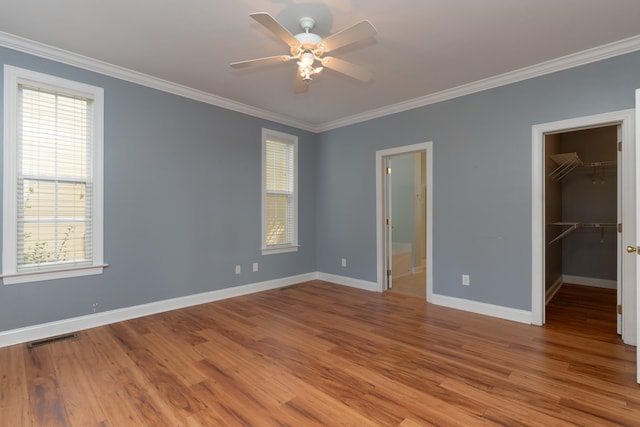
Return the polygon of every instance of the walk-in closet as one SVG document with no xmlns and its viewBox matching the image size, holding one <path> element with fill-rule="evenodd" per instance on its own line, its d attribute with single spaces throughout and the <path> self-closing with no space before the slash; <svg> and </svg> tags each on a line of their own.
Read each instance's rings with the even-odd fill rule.
<svg viewBox="0 0 640 427">
<path fill-rule="evenodd" d="M 615 290 L 618 278 L 618 227 L 619 189 L 617 159 L 618 155 L 617 125 L 545 135 L 545 220 L 546 224 L 545 279 L 547 303 L 563 283 L 604 288 Z"/>
</svg>

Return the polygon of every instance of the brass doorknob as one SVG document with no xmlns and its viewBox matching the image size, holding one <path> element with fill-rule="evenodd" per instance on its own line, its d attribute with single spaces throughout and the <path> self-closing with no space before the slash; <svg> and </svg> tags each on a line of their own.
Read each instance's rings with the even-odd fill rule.
<svg viewBox="0 0 640 427">
<path fill-rule="evenodd" d="M 633 246 L 627 246 L 626 250 L 627 250 L 628 253 L 631 253 L 638 252 L 638 248 Z"/>
</svg>

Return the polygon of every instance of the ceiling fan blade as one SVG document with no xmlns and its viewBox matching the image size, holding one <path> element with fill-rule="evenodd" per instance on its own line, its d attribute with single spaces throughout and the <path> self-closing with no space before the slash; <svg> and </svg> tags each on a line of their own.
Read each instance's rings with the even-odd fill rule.
<svg viewBox="0 0 640 427">
<path fill-rule="evenodd" d="M 326 52 L 334 50 L 352 43 L 360 41 L 373 36 L 378 32 L 368 19 L 354 25 L 329 36 L 323 40 L 321 44 Z"/>
<path fill-rule="evenodd" d="M 296 79 L 294 93 L 297 94 L 303 93 L 308 91 L 309 84 L 303 80 L 301 73 L 298 70 L 296 73 Z"/>
<path fill-rule="evenodd" d="M 235 62 L 230 64 L 230 66 L 236 69 L 240 69 L 249 67 L 253 66 L 264 65 L 272 63 L 281 62 L 285 62 L 295 58 L 291 56 L 287 55 L 280 55 L 278 56 L 274 56 L 254 59 L 250 60 Z"/>
<path fill-rule="evenodd" d="M 298 44 L 298 40 L 285 28 L 269 14 L 266 12 L 259 12 L 255 13 L 251 13 L 250 16 L 252 18 L 269 30 L 275 35 L 286 43 L 290 46 L 294 46 Z"/>
<path fill-rule="evenodd" d="M 326 57 L 321 60 L 322 65 L 325 67 L 336 71 L 358 80 L 365 82 L 369 81 L 372 78 L 373 74 L 369 71 L 359 66 L 354 64 L 337 58 L 331 57 Z"/>
</svg>

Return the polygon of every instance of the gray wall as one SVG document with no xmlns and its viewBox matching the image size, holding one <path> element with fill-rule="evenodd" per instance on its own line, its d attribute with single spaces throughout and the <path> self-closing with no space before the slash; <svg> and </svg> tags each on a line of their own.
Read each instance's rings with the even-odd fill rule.
<svg viewBox="0 0 640 427">
<path fill-rule="evenodd" d="M 433 191 L 433 280 L 435 293 L 524 310 L 531 310 L 531 143 L 531 128 L 536 124 L 625 109 L 634 107 L 634 90 L 640 87 L 640 53 L 634 53 L 482 92 L 325 132 L 318 136 L 317 270 L 376 282 L 375 161 L 376 150 L 428 141 L 434 142 Z M 463 287 L 460 282 L 462 273 L 470 274 L 471 286 Z M 346 269 L 339 266 L 339 257 L 351 259 Z"/>
<path fill-rule="evenodd" d="M 640 53 L 635 53 L 338 129 L 316 135 L 53 62 L 0 48 L 0 62 L 77 80 L 105 88 L 105 261 L 111 265 L 99 276 L 0 287 L 0 331 L 92 313 L 93 302 L 103 311 L 314 271 L 337 274 L 369 281 L 376 281 L 375 150 L 434 140 L 433 260 L 434 292 L 523 310 L 531 309 L 531 125 L 634 107 L 634 89 L 640 86 Z M 265 127 L 299 135 L 300 251 L 292 254 L 260 256 L 260 128 Z M 472 286 L 462 288 L 459 277 L 470 273 Z M 260 262 L 260 272 L 250 273 L 250 263 Z M 235 276 L 234 264 L 243 264 L 243 274 Z M 348 258 L 347 268 L 340 267 L 340 258 Z"/>
<path fill-rule="evenodd" d="M 315 212 L 316 138 L 313 134 L 209 105 L 6 49 L 0 47 L 0 62 L 96 85 L 105 88 L 105 262 L 109 264 L 103 275 L 0 287 L 0 331 L 92 313 L 92 303 L 96 302 L 103 311 L 315 271 Z M 261 256 L 260 246 L 261 127 L 299 135 L 299 241 L 302 246 L 297 253 Z M 259 262 L 260 272 L 251 273 L 252 262 Z M 243 274 L 235 276 L 235 264 L 242 264 Z"/>
</svg>

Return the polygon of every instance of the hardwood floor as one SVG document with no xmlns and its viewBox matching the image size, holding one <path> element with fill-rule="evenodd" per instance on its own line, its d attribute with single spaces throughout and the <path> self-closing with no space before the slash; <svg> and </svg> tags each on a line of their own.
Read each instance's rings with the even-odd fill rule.
<svg viewBox="0 0 640 427">
<path fill-rule="evenodd" d="M 76 340 L 62 341 L 30 349 L 23 344 L 0 349 L 0 426 L 340 426 L 508 425 L 559 426 L 640 425 L 640 387 L 635 382 L 635 348 L 623 345 L 615 333 L 615 313 L 590 307 L 594 301 L 611 299 L 607 294 L 584 295 L 569 285 L 562 288 L 548 308 L 548 325 L 540 328 L 426 304 L 423 300 L 395 293 L 373 293 L 317 281 L 146 317 L 80 332 Z"/>
<path fill-rule="evenodd" d="M 426 272 L 424 268 L 415 274 L 406 274 L 393 279 L 393 287 L 388 291 L 390 292 L 416 296 L 426 299 Z"/>
</svg>

